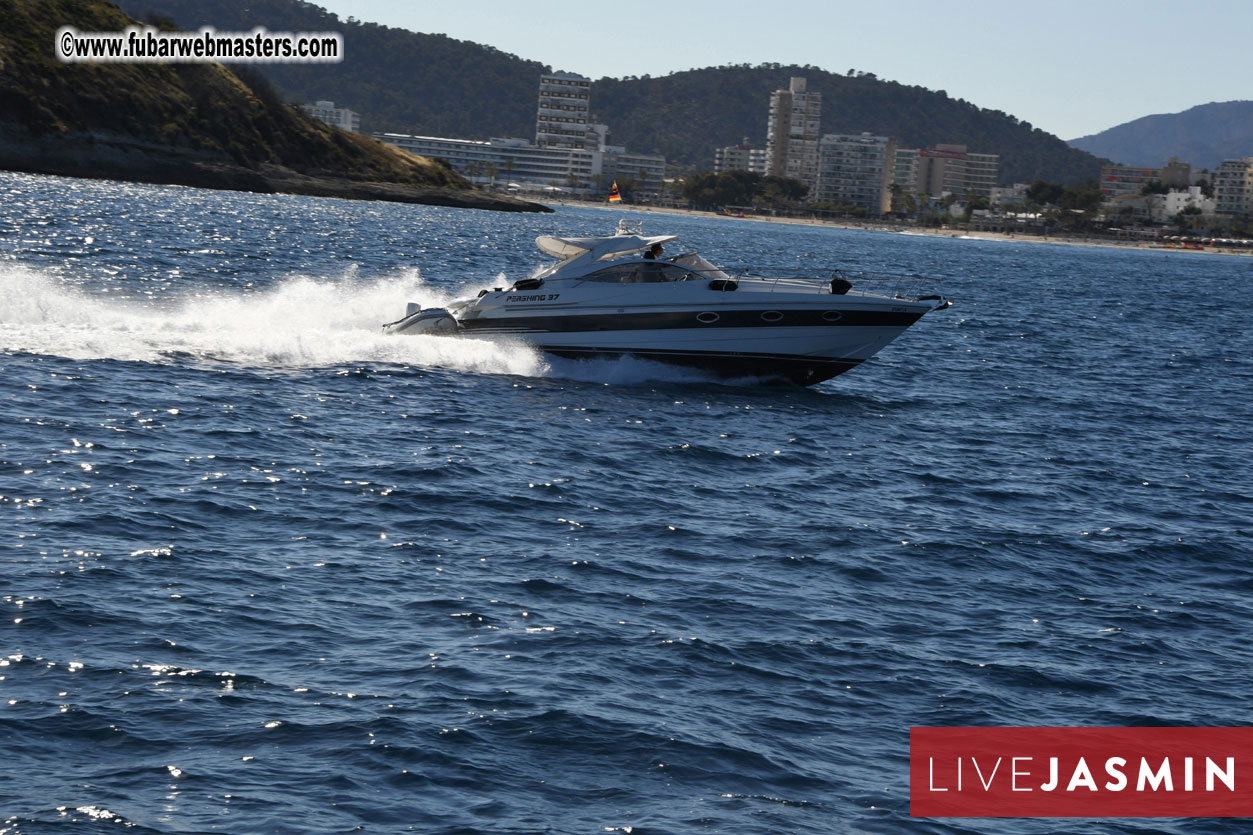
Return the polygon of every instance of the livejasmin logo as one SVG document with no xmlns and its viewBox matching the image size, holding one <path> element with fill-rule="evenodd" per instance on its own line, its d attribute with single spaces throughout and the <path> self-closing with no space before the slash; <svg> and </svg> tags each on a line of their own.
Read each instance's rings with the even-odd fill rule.
<svg viewBox="0 0 1253 835">
<path fill-rule="evenodd" d="M 1124 791 L 1130 787 L 1126 771 L 1128 763 L 1124 757 L 1110 757 L 1105 760 L 1104 770 L 1112 779 L 1099 787 L 1085 758 L 1081 756 L 1073 766 L 1064 791 L 1089 790 Z M 1059 757 L 1049 757 L 1049 780 L 1036 786 L 1030 783 L 1032 772 L 1027 770 L 1034 761 L 1034 757 L 1009 757 L 1011 764 L 1007 779 L 1011 780 L 1011 791 L 1026 792 L 1037 790 L 1049 792 L 1057 790 L 1061 785 Z M 1135 791 L 1175 791 L 1174 772 L 1170 758 L 1164 758 L 1155 770 L 1147 758 L 1141 757 Z M 1235 791 L 1235 757 L 1227 757 L 1225 766 L 1221 766 L 1210 758 L 1205 757 L 1205 791 L 1214 791 L 1216 778 L 1231 791 Z M 997 757 L 985 779 L 984 770 L 977 757 L 967 758 L 984 790 L 989 792 L 1006 757 Z M 1183 772 L 1182 791 L 1194 791 L 1194 757 L 1184 757 L 1182 765 Z M 929 769 L 931 774 L 930 791 L 950 791 L 949 787 L 935 785 L 935 759 L 929 757 Z M 956 760 L 956 791 L 963 791 L 963 757 Z"/>
<path fill-rule="evenodd" d="M 1253 815 L 1253 728 L 930 728 L 910 729 L 911 815 L 918 817 L 1220 817 Z"/>
</svg>

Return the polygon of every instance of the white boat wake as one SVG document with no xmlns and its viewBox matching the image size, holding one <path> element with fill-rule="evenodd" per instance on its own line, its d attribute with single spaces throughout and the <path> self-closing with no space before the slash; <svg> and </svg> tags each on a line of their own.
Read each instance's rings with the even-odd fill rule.
<svg viewBox="0 0 1253 835">
<path fill-rule="evenodd" d="M 261 291 L 219 290 L 161 298 L 125 300 L 79 288 L 57 274 L 23 266 L 0 264 L 0 352 L 19 352 L 85 360 L 107 359 L 162 364 L 223 365 L 296 369 L 327 367 L 356 363 L 391 364 L 466 372 L 629 385 L 649 381 L 699 381 L 707 378 L 694 371 L 629 358 L 580 362 L 546 356 L 534 347 L 520 343 L 432 336 L 398 340 L 381 332 L 382 312 L 401 308 L 405 300 L 415 300 L 429 308 L 449 303 L 451 294 L 425 283 L 418 271 L 368 280 L 351 273 L 337 278 L 292 277 Z M 502 275 L 481 285 L 486 288 L 509 283 Z"/>
<path fill-rule="evenodd" d="M 290 278 L 260 292 L 221 290 L 148 300 L 120 300 L 74 287 L 61 278 L 26 266 L 0 266 L 0 350 L 82 359 L 109 359 L 155 363 L 197 361 L 205 363 L 289 367 L 324 367 L 358 362 L 389 363 L 487 373 L 539 376 L 547 372 L 548 362 L 531 347 L 434 337 L 410 340 L 389 339 L 380 329 L 380 311 L 396 308 L 402 299 L 416 298 L 431 306 L 445 302 L 446 295 L 424 283 L 418 272 L 367 281 L 351 275 L 336 279 Z"/>
</svg>

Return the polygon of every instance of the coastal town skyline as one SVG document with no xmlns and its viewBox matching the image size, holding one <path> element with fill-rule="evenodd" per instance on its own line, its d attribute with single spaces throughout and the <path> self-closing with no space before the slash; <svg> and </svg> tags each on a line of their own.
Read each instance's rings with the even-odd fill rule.
<svg viewBox="0 0 1253 835">
<path fill-rule="evenodd" d="M 619 9 L 602 11 L 566 0 L 550 2 L 541 16 L 519 5 L 494 5 L 490 14 L 468 15 L 459 6 L 416 6 L 396 0 L 319 0 L 318 4 L 341 17 L 476 42 L 591 78 L 657 75 L 709 66 L 769 63 L 811 65 L 839 74 L 851 69 L 901 83 L 940 90 L 984 108 L 1003 111 L 1068 141 L 1149 115 L 1182 111 L 1203 103 L 1251 98 L 1246 79 L 1253 75 L 1253 61 L 1243 41 L 1253 19 L 1253 6 L 1231 0 L 1209 0 L 1188 8 L 1192 29 L 1179 20 L 1177 8 L 1159 0 L 1130 5 L 1059 0 L 1047 12 L 975 0 L 955 9 L 909 0 L 887 7 L 805 0 L 789 5 L 787 14 L 764 15 L 759 8 L 698 0 L 677 5 L 643 0 L 632 5 L 629 22 Z"/>
</svg>

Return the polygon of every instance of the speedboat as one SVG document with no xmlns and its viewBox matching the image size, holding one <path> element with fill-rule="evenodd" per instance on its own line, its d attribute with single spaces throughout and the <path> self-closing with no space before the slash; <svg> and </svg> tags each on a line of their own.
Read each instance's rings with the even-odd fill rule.
<svg viewBox="0 0 1253 835">
<path fill-rule="evenodd" d="M 617 234 L 605 237 L 537 237 L 538 248 L 559 261 L 506 288 L 494 288 L 438 308 L 423 309 L 411 302 L 404 317 L 383 327 L 391 334 L 455 335 L 468 338 L 521 340 L 555 356 L 579 359 L 630 356 L 696 368 L 724 378 L 755 378 L 810 386 L 852 369 L 885 347 L 924 314 L 951 306 L 950 300 L 938 295 L 916 296 L 904 288 L 917 277 L 838 273 L 821 277 L 731 275 L 693 252 L 662 260 L 646 256 L 651 247 L 677 240 L 675 235 L 648 236 L 620 224 Z"/>
</svg>

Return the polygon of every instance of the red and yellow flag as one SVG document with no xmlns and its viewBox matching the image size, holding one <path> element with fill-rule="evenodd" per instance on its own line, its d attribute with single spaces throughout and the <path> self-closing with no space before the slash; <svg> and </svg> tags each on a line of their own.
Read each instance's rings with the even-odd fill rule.
<svg viewBox="0 0 1253 835">
<path fill-rule="evenodd" d="M 621 198 L 618 187 L 615 180 L 612 184 L 608 200 L 611 203 L 621 202 Z"/>
</svg>

